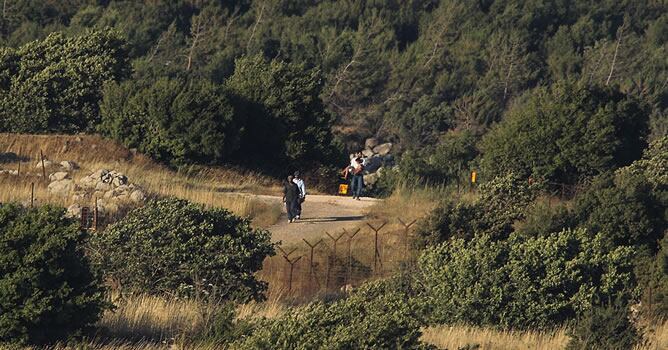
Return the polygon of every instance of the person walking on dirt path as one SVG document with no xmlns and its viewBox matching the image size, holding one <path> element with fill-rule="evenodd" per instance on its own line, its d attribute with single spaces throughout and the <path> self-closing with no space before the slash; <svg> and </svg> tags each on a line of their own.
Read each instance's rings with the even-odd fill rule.
<svg viewBox="0 0 668 350">
<path fill-rule="evenodd" d="M 364 185 L 363 176 L 364 167 L 362 159 L 359 157 L 355 159 L 355 165 L 353 169 L 352 183 L 353 199 L 360 200 L 360 196 L 361 196 Z"/>
<path fill-rule="evenodd" d="M 297 186 L 299 190 L 299 198 L 297 202 L 295 219 L 299 220 L 301 218 L 302 206 L 305 200 L 306 194 L 305 182 L 304 181 L 300 176 L 300 172 L 299 171 L 295 171 L 293 181 Z"/>
<path fill-rule="evenodd" d="M 293 223 L 297 214 L 297 206 L 299 199 L 299 190 L 298 186 L 294 182 L 293 176 L 291 175 L 287 177 L 287 181 L 284 185 L 283 194 L 284 192 L 283 201 L 285 204 L 288 217 L 288 222 Z"/>
</svg>

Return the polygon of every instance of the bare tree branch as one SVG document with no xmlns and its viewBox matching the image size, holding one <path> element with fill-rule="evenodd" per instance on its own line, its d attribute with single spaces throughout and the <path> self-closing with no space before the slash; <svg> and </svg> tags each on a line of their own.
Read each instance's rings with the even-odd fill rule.
<svg viewBox="0 0 668 350">
<path fill-rule="evenodd" d="M 627 23 L 625 22 L 619 29 L 617 41 L 610 69 L 610 72 L 606 81 L 606 86 L 608 86 L 613 75 L 614 70 L 617 57 L 619 48 L 622 40 L 624 30 Z"/>
<path fill-rule="evenodd" d="M 265 6 L 264 3 L 261 7 L 260 12 L 253 27 L 251 34 L 247 42 L 246 52 L 248 53 L 250 45 L 251 42 L 254 37 L 256 30 L 256 29 L 260 22 L 261 22 Z"/>
</svg>

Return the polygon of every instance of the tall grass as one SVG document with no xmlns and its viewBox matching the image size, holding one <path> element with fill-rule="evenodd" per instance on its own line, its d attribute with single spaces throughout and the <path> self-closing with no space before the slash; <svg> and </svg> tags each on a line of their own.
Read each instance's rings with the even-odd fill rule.
<svg viewBox="0 0 668 350">
<path fill-rule="evenodd" d="M 48 181 L 44 181 L 39 163 L 42 153 L 47 160 L 58 161 L 68 160 L 76 162 L 81 168 L 71 174 L 75 181 L 99 169 L 117 170 L 127 175 L 130 181 L 142 187 L 155 197 L 172 196 L 185 199 L 211 207 L 223 207 L 241 216 L 252 217 L 255 226 L 264 227 L 273 224 L 280 215 L 280 203 L 269 202 L 243 193 L 255 194 L 259 193 L 274 194 L 279 192 L 277 183 L 273 180 L 255 173 L 220 167 L 189 166 L 177 171 L 156 163 L 142 155 L 128 150 L 115 142 L 91 135 L 36 135 L 0 134 L 0 153 L 16 155 L 12 160 L 0 164 L 0 169 L 21 170 L 21 176 L 4 175 L 0 177 L 0 202 L 18 201 L 28 203 L 31 196 L 31 183 L 35 183 L 35 197 L 38 204 L 50 203 L 65 206 L 75 203 L 71 196 L 63 197 L 51 195 L 47 189 Z M 58 168 L 54 167 L 47 170 L 47 176 Z M 78 203 L 84 205 L 92 205 L 92 203 Z"/>
<path fill-rule="evenodd" d="M 422 340 L 429 343 L 445 349 L 457 349 L 469 346 L 472 348 L 477 345 L 479 350 L 488 350 L 543 349 L 549 350 L 556 349 L 564 349 L 569 339 L 564 329 L 551 332 L 526 332 L 500 331 L 488 328 L 484 328 L 464 326 L 438 326 L 424 329 Z"/>
</svg>

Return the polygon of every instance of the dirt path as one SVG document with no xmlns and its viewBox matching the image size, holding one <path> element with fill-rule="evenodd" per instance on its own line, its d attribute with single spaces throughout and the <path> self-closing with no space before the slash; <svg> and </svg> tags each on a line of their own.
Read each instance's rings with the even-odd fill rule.
<svg viewBox="0 0 668 350">
<path fill-rule="evenodd" d="M 358 201 L 348 197 L 317 195 L 309 195 L 302 207 L 302 219 L 294 223 L 288 223 L 284 205 L 279 222 L 267 228 L 272 234 L 272 241 L 282 241 L 284 245 L 296 242 L 301 242 L 303 238 L 312 241 L 324 236 L 326 231 L 332 234 L 341 232 L 343 228 L 353 228 L 362 224 L 371 206 L 378 203 L 378 199 L 366 198 Z M 257 196 L 268 201 L 281 203 L 282 198 L 273 196 Z"/>
</svg>

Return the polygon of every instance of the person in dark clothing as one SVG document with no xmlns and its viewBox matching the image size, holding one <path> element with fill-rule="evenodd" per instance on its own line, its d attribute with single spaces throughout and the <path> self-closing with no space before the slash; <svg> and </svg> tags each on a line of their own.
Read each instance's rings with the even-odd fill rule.
<svg viewBox="0 0 668 350">
<path fill-rule="evenodd" d="M 300 191 L 298 187 L 294 182 L 294 179 L 292 175 L 287 177 L 287 181 L 284 185 L 284 193 L 283 200 L 285 204 L 289 222 L 291 223 L 294 221 L 297 214 L 297 209 L 299 204 L 300 196 Z"/>
</svg>

